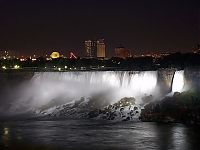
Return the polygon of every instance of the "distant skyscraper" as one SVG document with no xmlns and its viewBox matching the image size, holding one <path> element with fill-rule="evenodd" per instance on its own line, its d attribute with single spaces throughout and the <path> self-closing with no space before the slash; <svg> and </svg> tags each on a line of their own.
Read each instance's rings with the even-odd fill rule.
<svg viewBox="0 0 200 150">
<path fill-rule="evenodd" d="M 106 48 L 104 41 L 104 39 L 101 39 L 97 40 L 97 58 L 105 58 L 105 54 Z"/>
<path fill-rule="evenodd" d="M 115 56 L 121 58 L 125 58 L 130 57 L 130 51 L 127 49 L 123 47 L 118 47 L 116 48 L 115 49 Z"/>
<path fill-rule="evenodd" d="M 85 57 L 90 58 L 95 58 L 96 56 L 97 49 L 96 42 L 97 41 L 88 40 L 86 41 L 85 42 Z"/>
</svg>

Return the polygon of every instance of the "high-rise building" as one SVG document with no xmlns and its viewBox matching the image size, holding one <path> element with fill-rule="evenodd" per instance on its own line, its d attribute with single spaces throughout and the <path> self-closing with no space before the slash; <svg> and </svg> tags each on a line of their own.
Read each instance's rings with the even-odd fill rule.
<svg viewBox="0 0 200 150">
<path fill-rule="evenodd" d="M 85 57 L 90 58 L 95 58 L 96 56 L 97 50 L 96 41 L 88 40 L 86 41 L 85 42 Z"/>
<path fill-rule="evenodd" d="M 125 58 L 130 57 L 130 51 L 127 49 L 123 47 L 118 47 L 116 48 L 115 49 L 115 56 L 121 58 Z"/>
<path fill-rule="evenodd" d="M 105 47 L 104 39 L 100 39 L 98 40 L 97 41 L 97 58 L 103 58 L 101 59 L 105 58 L 105 57 L 106 53 L 105 55 L 106 49 L 106 45 Z"/>
</svg>

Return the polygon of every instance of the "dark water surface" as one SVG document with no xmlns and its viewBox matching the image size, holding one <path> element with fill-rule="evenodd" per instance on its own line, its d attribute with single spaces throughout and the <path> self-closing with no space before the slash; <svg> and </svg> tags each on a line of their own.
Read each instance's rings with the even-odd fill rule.
<svg viewBox="0 0 200 150">
<path fill-rule="evenodd" d="M 56 149 L 67 150 L 71 150 L 78 149 L 76 150 L 87 149 L 96 150 L 100 149 L 127 150 L 146 150 L 151 149 L 166 150 L 170 149 L 183 150 L 193 150 L 200 149 L 200 136 L 199 132 L 198 127 L 187 127 L 183 125 L 179 124 L 166 124 L 148 123 L 140 122 L 136 123 L 130 122 L 124 122 L 118 123 L 97 121 L 79 120 L 68 120 L 64 121 L 24 121 L 0 122 L 0 150 L 8 149 L 17 150 L 31 150 L 35 149 L 40 150 L 45 150 L 49 149 L 52 150 Z"/>
</svg>

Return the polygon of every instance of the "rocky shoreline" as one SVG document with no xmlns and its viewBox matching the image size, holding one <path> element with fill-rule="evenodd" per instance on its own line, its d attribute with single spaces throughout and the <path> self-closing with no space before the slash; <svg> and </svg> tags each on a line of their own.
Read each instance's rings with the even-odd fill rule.
<svg viewBox="0 0 200 150">
<path fill-rule="evenodd" d="M 84 99 L 84 98 L 78 101 L 73 102 L 66 104 L 54 107 L 47 108 L 45 109 L 43 108 L 35 112 L 37 118 L 42 119 L 48 120 L 55 119 L 86 119 L 103 120 L 124 121 L 139 121 L 139 117 L 141 112 L 141 108 L 139 105 L 135 104 L 135 99 L 131 97 L 132 98 L 127 98 L 125 97 L 115 103 L 107 105 L 107 106 L 96 107 L 96 102 L 93 101 L 88 99 Z"/>
<path fill-rule="evenodd" d="M 59 103 L 56 99 L 45 105 L 40 108 L 34 110 L 29 114 L 33 114 L 31 119 L 42 120 L 79 119 L 105 120 L 116 121 L 138 121 L 147 122 L 170 123 L 180 123 L 188 125 L 200 125 L 200 93 L 196 90 L 188 90 L 190 91 L 180 93 L 176 92 L 170 95 L 165 97 L 161 100 L 153 100 L 153 96 L 147 96 L 142 100 L 145 103 L 137 104 L 135 98 L 131 97 L 126 97 L 119 100 L 111 104 L 103 103 L 93 99 L 87 98 L 82 98 L 78 100 L 63 104 Z"/>
<path fill-rule="evenodd" d="M 163 99 L 164 100 L 159 101 L 155 101 L 148 104 L 142 109 L 141 113 L 140 120 L 146 122 L 153 122 L 172 123 L 181 123 L 189 125 L 200 125 L 200 104 L 199 93 L 196 91 L 189 91 L 187 92 L 179 93 L 177 92 L 172 95 L 174 96 L 168 96 Z"/>
</svg>

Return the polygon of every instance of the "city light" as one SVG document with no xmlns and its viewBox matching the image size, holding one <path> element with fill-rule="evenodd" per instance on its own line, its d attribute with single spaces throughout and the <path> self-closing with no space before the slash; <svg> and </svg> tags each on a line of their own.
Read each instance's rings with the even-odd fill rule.
<svg viewBox="0 0 200 150">
<path fill-rule="evenodd" d="M 20 61 L 25 61 L 25 59 L 21 58 Z"/>
<path fill-rule="evenodd" d="M 2 69 L 6 69 L 6 66 L 2 66 Z"/>
<path fill-rule="evenodd" d="M 21 67 L 19 65 L 15 65 L 14 68 L 15 69 L 19 69 Z"/>
<path fill-rule="evenodd" d="M 47 61 L 52 60 L 51 58 L 46 58 Z"/>
<path fill-rule="evenodd" d="M 32 58 L 32 61 L 36 61 L 37 59 L 36 58 Z"/>
<path fill-rule="evenodd" d="M 71 53 L 70 51 L 70 57 L 68 58 L 73 59 L 77 59 L 77 58 L 72 51 Z"/>
<path fill-rule="evenodd" d="M 60 57 L 60 56 L 59 52 L 51 52 L 53 53 L 49 56 L 53 59 L 55 59 Z"/>
</svg>

